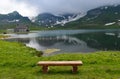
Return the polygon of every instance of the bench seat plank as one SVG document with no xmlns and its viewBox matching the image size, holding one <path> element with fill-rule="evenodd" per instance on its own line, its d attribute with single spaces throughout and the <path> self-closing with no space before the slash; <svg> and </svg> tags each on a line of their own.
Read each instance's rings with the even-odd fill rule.
<svg viewBox="0 0 120 79">
<path fill-rule="evenodd" d="M 68 66 L 81 65 L 83 64 L 82 61 L 42 61 L 38 62 L 38 65 L 43 66 L 43 65 L 54 66 Z"/>
</svg>

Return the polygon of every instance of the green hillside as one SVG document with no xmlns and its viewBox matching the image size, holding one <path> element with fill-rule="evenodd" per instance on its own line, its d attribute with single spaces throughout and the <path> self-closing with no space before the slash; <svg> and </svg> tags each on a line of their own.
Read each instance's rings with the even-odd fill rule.
<svg viewBox="0 0 120 79">
<path fill-rule="evenodd" d="M 116 6 L 105 6 L 101 7 L 91 10 L 88 11 L 86 16 L 85 16 L 78 20 L 67 24 L 64 26 L 68 27 L 81 28 L 89 29 L 92 28 L 120 28 L 119 22 L 120 18 L 120 5 Z M 115 24 L 109 26 L 105 26 L 105 24 L 109 23 L 113 23 L 111 22 L 115 22 Z"/>
<path fill-rule="evenodd" d="M 0 79 L 119 79 L 120 77 L 120 52 L 114 51 L 106 51 L 94 53 L 82 54 L 62 54 L 53 56 L 45 57 L 44 56 L 38 57 L 38 53 L 39 55 L 42 53 L 30 48 L 29 48 L 22 44 L 18 43 L 13 43 L 2 41 L 0 41 Z M 71 73 L 71 67 L 67 66 L 69 67 L 62 66 L 64 67 L 50 67 L 49 73 L 47 74 L 43 74 L 41 68 L 35 64 L 39 61 L 44 61 L 42 60 L 46 61 L 51 60 L 58 61 L 62 61 L 67 60 L 65 61 L 76 60 L 82 60 L 83 62 L 83 66 L 80 66 L 78 70 L 78 73 L 75 74 Z"/>
</svg>

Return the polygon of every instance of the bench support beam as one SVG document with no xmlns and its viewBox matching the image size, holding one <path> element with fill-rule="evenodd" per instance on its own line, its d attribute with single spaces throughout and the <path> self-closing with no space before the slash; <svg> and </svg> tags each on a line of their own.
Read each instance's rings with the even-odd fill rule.
<svg viewBox="0 0 120 79">
<path fill-rule="evenodd" d="M 77 66 L 73 66 L 73 68 L 72 72 L 75 73 L 77 72 L 78 68 Z"/>
<path fill-rule="evenodd" d="M 48 66 L 43 66 L 42 69 L 43 73 L 47 73 L 48 71 Z"/>
</svg>

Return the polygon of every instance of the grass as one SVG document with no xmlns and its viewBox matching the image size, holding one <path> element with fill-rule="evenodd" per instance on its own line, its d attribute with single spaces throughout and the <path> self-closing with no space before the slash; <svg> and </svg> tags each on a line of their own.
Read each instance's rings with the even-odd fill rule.
<svg viewBox="0 0 120 79">
<path fill-rule="evenodd" d="M 120 52 L 118 51 L 103 51 L 94 53 L 82 54 L 79 53 L 75 54 L 61 54 L 53 56 L 46 57 L 40 56 L 42 57 L 38 57 L 35 55 L 41 52 L 34 50 L 36 49 L 29 48 L 22 44 L 18 43 L 13 43 L 2 41 L 0 41 L 0 79 L 120 79 Z M 60 67 L 54 66 L 56 67 L 50 67 L 50 72 L 49 70 L 48 74 L 43 74 L 41 68 L 35 64 L 39 61 L 44 61 L 42 60 L 46 61 L 51 60 L 57 61 L 61 61 L 68 60 L 66 61 L 75 60 L 82 60 L 84 64 L 82 64 L 84 65 L 79 67 L 78 73 L 74 74 L 71 73 L 71 67 L 66 67 L 64 66 Z"/>
<path fill-rule="evenodd" d="M 0 39 L 4 39 L 9 37 L 10 36 L 6 35 L 1 34 L 0 37 Z"/>
</svg>

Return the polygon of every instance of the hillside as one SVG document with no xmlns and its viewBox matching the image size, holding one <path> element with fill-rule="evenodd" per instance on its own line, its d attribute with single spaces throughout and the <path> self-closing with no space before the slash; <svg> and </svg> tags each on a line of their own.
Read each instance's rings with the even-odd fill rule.
<svg viewBox="0 0 120 79">
<path fill-rule="evenodd" d="M 116 5 L 118 6 L 105 6 L 93 9 L 88 11 L 86 16 L 85 16 L 78 20 L 67 24 L 64 26 L 68 27 L 83 28 L 120 28 L 120 5 Z"/>
<path fill-rule="evenodd" d="M 62 54 L 53 56 L 45 57 L 42 56 L 40 57 L 35 56 L 41 53 L 31 48 L 29 48 L 22 44 L 18 43 L 13 43 L 2 41 L 0 41 L 0 79 L 37 79 L 74 79 L 111 79 L 119 79 L 120 77 L 120 62 L 119 64 L 120 58 L 120 52 L 114 52 L 110 51 L 106 52 L 105 51 L 96 53 L 80 54 Z M 79 66 L 78 71 L 79 72 L 75 74 L 71 73 L 71 67 L 64 67 L 66 66 L 60 67 L 56 66 L 54 67 L 50 67 L 49 73 L 47 74 L 43 74 L 42 71 L 42 67 L 37 66 L 36 63 L 39 61 L 44 61 L 42 60 L 46 61 L 50 60 L 59 61 L 63 61 L 78 60 L 82 60 L 83 62 L 83 66 Z"/>
</svg>

